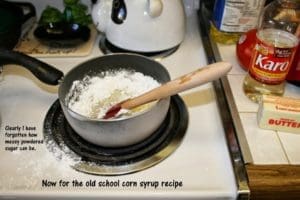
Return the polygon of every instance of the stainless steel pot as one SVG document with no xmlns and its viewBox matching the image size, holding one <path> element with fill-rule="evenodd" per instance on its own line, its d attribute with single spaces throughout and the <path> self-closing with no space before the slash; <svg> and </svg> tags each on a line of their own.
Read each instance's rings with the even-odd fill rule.
<svg viewBox="0 0 300 200">
<path fill-rule="evenodd" d="M 117 147 L 131 145 L 141 141 L 149 136 L 160 126 L 166 115 L 169 107 L 169 98 L 163 99 L 156 103 L 155 106 L 148 111 L 141 113 L 135 116 L 122 119 L 100 120 L 102 119 L 91 119 L 76 113 L 69 109 L 66 101 L 66 97 L 72 85 L 74 80 L 82 80 L 85 75 L 94 75 L 103 71 L 122 68 L 134 70 L 150 76 L 162 83 L 169 81 L 170 79 L 168 72 L 163 66 L 153 60 L 142 56 L 130 54 L 115 54 L 96 58 L 81 64 L 66 74 L 63 81 L 60 86 L 59 91 L 59 100 L 67 120 L 72 127 L 81 137 L 90 142 L 98 145 L 112 147 Z"/>
<path fill-rule="evenodd" d="M 115 54 L 98 57 L 83 63 L 75 67 L 64 76 L 60 71 L 31 57 L 19 53 L 6 50 L 0 50 L 0 63 L 13 63 L 23 65 L 33 72 L 40 80 L 49 84 L 55 85 L 60 82 L 59 92 L 58 94 L 60 103 L 65 116 L 71 127 L 84 139 L 94 144 L 109 147 L 119 147 L 131 145 L 139 142 L 150 136 L 161 124 L 166 116 L 169 108 L 170 98 L 160 99 L 151 109 L 136 115 L 123 119 L 112 119 L 108 120 L 96 119 L 92 119 L 81 115 L 68 108 L 66 100 L 66 97 L 69 92 L 72 85 L 75 80 L 81 80 L 87 75 L 96 75 L 101 72 L 113 69 L 132 69 L 134 70 L 150 76 L 162 83 L 169 81 L 170 77 L 167 70 L 159 63 L 151 59 L 139 55 L 131 54 Z"/>
</svg>

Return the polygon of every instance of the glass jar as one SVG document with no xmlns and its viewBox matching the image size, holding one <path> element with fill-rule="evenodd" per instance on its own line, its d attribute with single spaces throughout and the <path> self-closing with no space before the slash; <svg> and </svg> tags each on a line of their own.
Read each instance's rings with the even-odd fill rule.
<svg viewBox="0 0 300 200">
<path fill-rule="evenodd" d="M 285 80 L 291 65 L 291 63 L 295 54 L 298 43 L 298 38 L 295 34 L 299 24 L 300 4 L 300 0 L 276 0 L 266 6 L 260 18 L 257 30 L 256 41 L 248 72 L 243 83 L 243 88 L 246 95 L 253 101 L 258 102 L 262 94 L 268 94 L 282 96 L 284 93 Z"/>
<path fill-rule="evenodd" d="M 255 28 L 257 24 L 258 18 L 264 6 L 265 0 L 216 0 L 213 11 L 213 19 L 211 24 L 210 33 L 212 37 L 216 42 L 224 44 L 235 44 L 238 40 L 241 34 L 251 29 Z"/>
</svg>

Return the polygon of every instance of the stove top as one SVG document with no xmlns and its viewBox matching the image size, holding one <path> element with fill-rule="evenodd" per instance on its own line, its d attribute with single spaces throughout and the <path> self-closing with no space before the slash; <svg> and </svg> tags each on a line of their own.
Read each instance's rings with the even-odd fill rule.
<svg viewBox="0 0 300 200">
<path fill-rule="evenodd" d="M 61 155 L 57 157 L 58 147 L 62 152 L 64 154 L 74 161 L 70 166 L 79 171 L 92 174 L 101 175 L 117 175 L 130 173 L 142 170 L 152 166 L 160 162 L 171 154 L 178 147 L 182 140 L 188 125 L 188 114 L 184 103 L 180 97 L 177 95 L 172 97 L 169 111 L 162 125 L 148 138 L 141 142 L 127 147 L 117 148 L 110 148 L 98 146 L 90 143 L 81 138 L 71 127 L 66 120 L 64 116 L 58 100 L 52 105 L 46 116 L 44 123 L 44 136 L 47 147 L 59 160 Z"/>
<path fill-rule="evenodd" d="M 99 43 L 99 47 L 103 54 L 120 53 L 126 53 L 124 52 L 130 53 L 134 53 L 158 59 L 160 59 L 168 56 L 175 52 L 179 47 L 181 45 L 178 45 L 172 48 L 166 50 L 153 52 L 140 52 L 132 51 L 125 49 L 120 48 L 116 46 L 107 40 L 105 36 L 101 36 Z"/>
<path fill-rule="evenodd" d="M 180 94 L 180 98 L 184 101 L 188 114 L 188 126 L 183 136 L 179 133 L 180 143 L 174 143 L 174 150 L 168 150 L 168 156 L 150 167 L 133 173 L 112 176 L 84 173 L 74 168 L 75 164 L 84 160 L 75 153 L 73 149 L 64 144 L 50 151 L 47 146 L 49 142 L 44 137 L 44 119 L 56 100 L 58 87 L 50 86 L 42 83 L 25 69 L 14 65 L 4 66 L 2 75 L 3 79 L 0 83 L 0 164 L 0 198 L 31 199 L 150 199 L 235 199 L 237 195 L 237 190 L 234 173 L 229 154 L 223 127 L 212 84 L 206 84 Z M 185 39 L 176 51 L 170 55 L 158 61 L 167 68 L 173 79 L 207 64 L 198 28 L 197 17 L 196 13 L 187 17 L 187 26 Z M 57 67 L 65 73 L 75 66 L 92 58 L 103 55 L 98 46 L 99 37 L 90 55 L 86 57 L 58 58 L 39 58 L 42 60 Z M 73 153 L 74 157 L 65 156 L 61 153 L 68 150 Z M 153 159 L 157 159 L 156 154 L 152 154 Z M 178 123 L 182 122 L 180 113 Z M 57 141 L 53 141 L 53 146 L 57 145 Z M 124 167 L 128 165 L 119 165 Z"/>
</svg>

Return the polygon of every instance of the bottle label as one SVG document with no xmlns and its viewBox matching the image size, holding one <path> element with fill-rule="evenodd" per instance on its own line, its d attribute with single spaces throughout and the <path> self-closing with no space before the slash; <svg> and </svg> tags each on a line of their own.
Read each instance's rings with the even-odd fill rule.
<svg viewBox="0 0 300 200">
<path fill-rule="evenodd" d="M 258 39 L 255 47 L 249 70 L 251 77 L 260 82 L 271 85 L 276 85 L 282 83 L 285 79 L 289 70 L 290 66 L 290 62 L 292 59 L 295 52 L 295 47 L 290 47 L 292 48 L 286 47 L 282 48 L 273 46 L 274 45 L 267 44 L 259 39 Z"/>
<path fill-rule="evenodd" d="M 225 0 L 217 0 L 215 5 L 214 12 L 214 23 L 218 29 L 218 30 L 226 32 L 245 32 L 253 28 L 257 25 L 258 17 L 264 5 L 265 0 L 233 0 L 229 1 Z"/>
</svg>

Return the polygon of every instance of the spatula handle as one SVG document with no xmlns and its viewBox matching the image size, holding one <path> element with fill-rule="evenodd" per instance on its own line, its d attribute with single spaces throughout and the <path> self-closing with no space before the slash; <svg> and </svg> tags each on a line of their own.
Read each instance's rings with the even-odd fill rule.
<svg viewBox="0 0 300 200">
<path fill-rule="evenodd" d="M 125 109 L 130 109 L 149 102 L 171 96 L 181 92 L 195 87 L 217 79 L 223 76 L 230 71 L 232 67 L 230 63 L 226 62 L 220 62 L 211 64 L 179 77 L 156 88 L 144 94 L 126 101 L 121 104 L 121 107 Z"/>
</svg>

